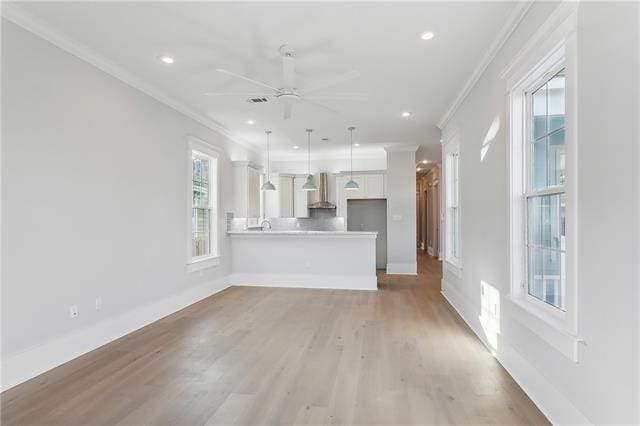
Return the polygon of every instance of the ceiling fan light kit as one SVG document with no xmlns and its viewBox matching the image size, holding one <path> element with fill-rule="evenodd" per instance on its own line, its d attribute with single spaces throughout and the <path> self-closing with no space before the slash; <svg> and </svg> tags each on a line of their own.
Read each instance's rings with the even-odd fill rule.
<svg viewBox="0 0 640 426">
<path fill-rule="evenodd" d="M 306 130 L 308 137 L 308 174 L 304 184 L 303 183 L 302 189 L 306 191 L 310 191 L 317 190 L 317 186 L 316 186 L 314 181 L 313 176 L 310 172 L 310 135 L 313 130 L 312 129 L 308 129 Z"/>
<path fill-rule="evenodd" d="M 266 181 L 262 184 L 261 189 L 261 190 L 265 191 L 269 191 L 276 190 L 276 188 L 274 184 L 270 181 L 270 154 L 269 141 L 271 132 L 272 131 L 269 130 L 265 131 L 265 132 L 267 136 L 267 166 Z"/>
<path fill-rule="evenodd" d="M 345 184 L 344 189 L 347 190 L 355 190 L 359 189 L 358 183 L 353 180 L 353 131 L 356 128 L 352 126 L 348 128 L 350 135 L 350 180 Z"/>
</svg>

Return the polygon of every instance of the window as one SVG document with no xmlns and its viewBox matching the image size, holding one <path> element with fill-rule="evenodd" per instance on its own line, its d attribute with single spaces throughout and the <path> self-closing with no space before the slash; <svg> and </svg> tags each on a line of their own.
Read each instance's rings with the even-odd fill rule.
<svg viewBox="0 0 640 426">
<path fill-rule="evenodd" d="M 188 210 L 189 222 L 188 265 L 197 264 L 197 267 L 190 267 L 189 270 L 196 270 L 211 266 L 218 262 L 208 262 L 217 258 L 217 171 L 217 164 L 218 154 L 202 141 L 190 137 L 189 144 L 189 199 Z"/>
<path fill-rule="evenodd" d="M 577 362 L 578 345 L 577 328 L 577 282 L 576 263 L 577 199 L 576 80 L 577 73 L 575 28 L 576 16 L 574 5 L 567 4 L 556 11 L 501 74 L 507 83 L 509 114 L 509 244 L 510 300 L 516 307 L 513 311 L 518 321 L 570 359 Z"/>
<path fill-rule="evenodd" d="M 528 146 L 525 150 L 526 162 L 528 166 L 527 187 L 525 195 L 526 235 L 526 288 L 529 295 L 565 312 L 566 269 L 565 262 L 566 255 L 565 216 L 566 205 L 565 184 L 565 82 L 564 69 L 560 69 L 532 90 L 525 93 L 527 121 Z"/>
<path fill-rule="evenodd" d="M 445 183 L 445 260 L 453 266 L 457 268 L 461 268 L 461 249 L 460 245 L 461 239 L 460 212 L 460 165 L 459 144 L 457 138 L 446 142 L 443 150 L 445 157 L 444 165 Z"/>
</svg>

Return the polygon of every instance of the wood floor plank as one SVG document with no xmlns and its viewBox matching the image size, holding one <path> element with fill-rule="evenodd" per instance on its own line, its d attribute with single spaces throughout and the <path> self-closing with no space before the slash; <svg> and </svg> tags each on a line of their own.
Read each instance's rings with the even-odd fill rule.
<svg viewBox="0 0 640 426">
<path fill-rule="evenodd" d="M 419 276 L 393 276 L 378 272 L 379 290 L 375 292 L 273 288 L 232 287 L 1 394 L 2 425 L 169 424 L 189 425 L 256 424 L 549 424 L 543 415 L 506 372 L 440 294 L 441 264 L 427 255 L 419 255 Z"/>
</svg>

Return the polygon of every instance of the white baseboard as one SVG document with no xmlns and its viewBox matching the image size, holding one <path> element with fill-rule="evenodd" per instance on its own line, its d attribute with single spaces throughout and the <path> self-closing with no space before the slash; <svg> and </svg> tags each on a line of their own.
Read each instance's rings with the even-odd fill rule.
<svg viewBox="0 0 640 426">
<path fill-rule="evenodd" d="M 592 424 L 573 404 L 567 397 L 563 394 L 533 365 L 516 350 L 504 338 L 500 338 L 495 357 L 542 412 L 554 425 L 561 424 Z M 442 284 L 442 295 L 457 312 L 488 349 L 489 351 L 494 352 L 484 335 L 479 318 L 481 308 L 472 306 L 468 299 L 457 290 L 455 286 L 443 279 Z"/>
<path fill-rule="evenodd" d="M 417 262 L 411 263 L 388 263 L 386 266 L 386 274 L 412 275 L 417 275 Z"/>
<path fill-rule="evenodd" d="M 292 274 L 257 274 L 237 273 L 230 276 L 231 285 L 244 286 L 276 287 L 291 288 L 332 289 L 353 290 L 377 290 L 377 279 L 376 275 L 318 275 Z"/>
<path fill-rule="evenodd" d="M 55 339 L 17 353 L 2 357 L 2 380 L 1 387 L 3 391 L 19 384 L 130 333 L 229 287 L 229 276 L 224 277 L 189 289 L 180 293 L 140 307 L 112 318 L 107 319 L 94 325 L 83 328 Z"/>
</svg>

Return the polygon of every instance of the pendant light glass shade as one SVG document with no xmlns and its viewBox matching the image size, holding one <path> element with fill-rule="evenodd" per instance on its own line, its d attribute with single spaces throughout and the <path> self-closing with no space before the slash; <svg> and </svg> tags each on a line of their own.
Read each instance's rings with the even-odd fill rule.
<svg viewBox="0 0 640 426">
<path fill-rule="evenodd" d="M 303 183 L 302 189 L 306 191 L 310 191 L 317 190 L 317 186 L 315 184 L 314 179 L 310 172 L 310 135 L 313 130 L 311 129 L 307 129 L 308 139 L 308 174 L 304 184 Z"/>
<path fill-rule="evenodd" d="M 265 191 L 269 191 L 276 190 L 276 188 L 274 184 L 270 182 L 270 157 L 269 140 L 270 134 L 273 132 L 269 131 L 265 131 L 265 132 L 267 136 L 267 168 L 266 181 L 262 184 L 261 189 L 261 190 Z"/>
<path fill-rule="evenodd" d="M 314 179 L 312 175 L 307 175 L 305 182 L 302 187 L 302 189 L 306 191 L 310 191 L 317 190 L 317 188 L 315 184 Z"/>
<path fill-rule="evenodd" d="M 350 131 L 350 180 L 345 184 L 344 189 L 347 190 L 359 190 L 359 184 L 353 180 L 353 131 L 356 128 L 352 126 L 347 129 Z"/>
</svg>

